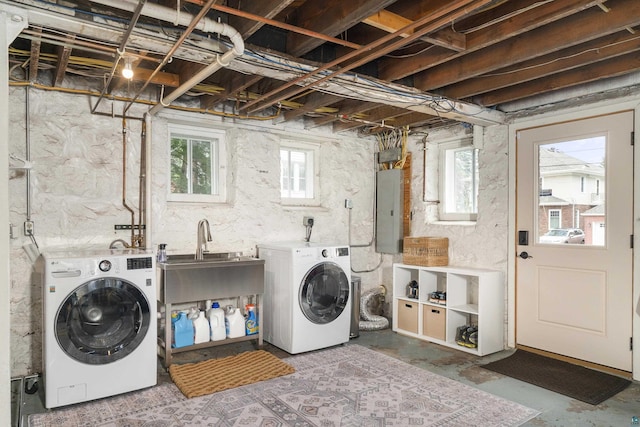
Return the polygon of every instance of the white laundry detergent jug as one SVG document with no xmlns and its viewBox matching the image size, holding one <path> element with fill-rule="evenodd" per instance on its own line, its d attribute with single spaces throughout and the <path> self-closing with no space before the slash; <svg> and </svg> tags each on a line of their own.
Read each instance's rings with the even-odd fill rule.
<svg viewBox="0 0 640 427">
<path fill-rule="evenodd" d="M 225 320 L 226 334 L 227 338 L 235 338 L 245 336 L 245 321 L 244 317 L 239 309 L 232 306 L 227 306 L 225 312 Z"/>
<path fill-rule="evenodd" d="M 218 302 L 214 302 L 207 311 L 207 316 L 210 326 L 210 337 L 211 341 L 215 341 L 224 340 L 226 337 L 225 310 L 220 307 Z"/>
<path fill-rule="evenodd" d="M 210 327 L 204 311 L 200 311 L 198 317 L 193 320 L 194 330 L 194 344 L 204 343 L 209 341 L 210 337 Z"/>
</svg>

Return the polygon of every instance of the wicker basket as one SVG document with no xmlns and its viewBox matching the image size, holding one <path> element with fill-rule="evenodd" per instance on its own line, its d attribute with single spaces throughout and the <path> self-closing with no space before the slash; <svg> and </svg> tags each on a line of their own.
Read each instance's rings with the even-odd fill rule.
<svg viewBox="0 0 640 427">
<path fill-rule="evenodd" d="M 444 266 L 448 265 L 448 246 L 449 240 L 445 237 L 405 237 L 403 244 L 403 263 L 407 264 L 425 266 Z"/>
</svg>

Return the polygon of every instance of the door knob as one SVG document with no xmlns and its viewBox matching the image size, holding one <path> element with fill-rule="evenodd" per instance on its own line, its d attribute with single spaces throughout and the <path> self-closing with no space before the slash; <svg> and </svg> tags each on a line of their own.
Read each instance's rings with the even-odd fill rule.
<svg viewBox="0 0 640 427">
<path fill-rule="evenodd" d="M 523 259 L 534 258 L 527 253 L 529 252 L 524 251 L 517 255 L 521 258 Z"/>
</svg>

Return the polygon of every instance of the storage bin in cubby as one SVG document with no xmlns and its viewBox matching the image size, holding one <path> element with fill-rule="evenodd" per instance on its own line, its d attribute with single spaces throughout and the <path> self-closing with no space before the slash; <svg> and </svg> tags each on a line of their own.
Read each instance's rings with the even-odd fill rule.
<svg viewBox="0 0 640 427">
<path fill-rule="evenodd" d="M 442 307 L 427 305 L 423 305 L 423 335 L 441 340 L 446 340 L 446 308 Z"/>
<path fill-rule="evenodd" d="M 398 327 L 409 332 L 418 334 L 418 301 L 414 302 L 403 300 L 397 300 L 397 305 L 396 309 L 397 317 Z"/>
</svg>

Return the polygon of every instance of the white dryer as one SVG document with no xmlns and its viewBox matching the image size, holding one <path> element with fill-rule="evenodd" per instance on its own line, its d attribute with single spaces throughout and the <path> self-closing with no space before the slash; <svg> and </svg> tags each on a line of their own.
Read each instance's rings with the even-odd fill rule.
<svg viewBox="0 0 640 427">
<path fill-rule="evenodd" d="M 315 350 L 349 342 L 351 309 L 350 296 L 350 255 L 348 246 L 318 244 L 317 243 L 291 242 L 258 245 L 258 257 L 265 260 L 265 285 L 262 324 L 264 340 L 292 354 Z"/>
<path fill-rule="evenodd" d="M 46 409 L 107 397 L 155 385 L 157 381 L 157 322 L 155 258 L 150 251 L 130 250 L 88 250 L 83 252 L 53 251 L 43 253 L 40 269 L 43 275 L 43 375 Z"/>
</svg>

